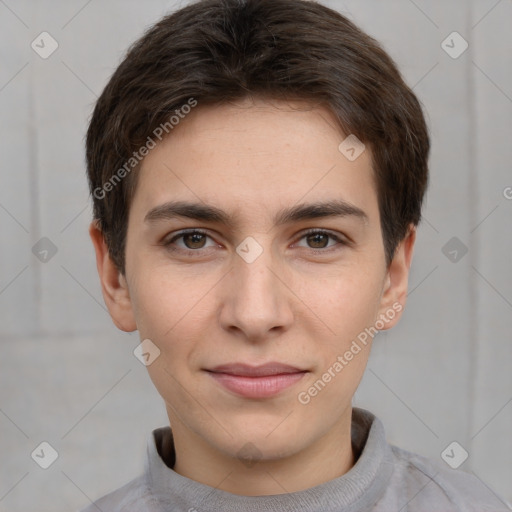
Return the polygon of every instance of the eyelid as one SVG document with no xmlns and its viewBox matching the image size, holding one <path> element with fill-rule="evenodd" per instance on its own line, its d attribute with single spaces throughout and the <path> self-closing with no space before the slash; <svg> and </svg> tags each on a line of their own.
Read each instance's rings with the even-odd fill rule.
<svg viewBox="0 0 512 512">
<path fill-rule="evenodd" d="M 172 236 L 168 236 L 164 237 L 162 241 L 162 245 L 168 246 L 175 241 L 188 234 L 194 234 L 198 233 L 204 235 L 212 240 L 213 238 L 209 232 L 203 229 L 199 228 L 188 228 L 179 231 L 172 234 Z M 197 252 L 198 250 L 194 251 Z"/>
<path fill-rule="evenodd" d="M 337 246 L 347 246 L 351 244 L 351 241 L 345 236 L 340 233 L 331 231 L 331 230 L 320 228 L 310 228 L 305 231 L 301 232 L 298 236 L 298 241 L 299 243 L 302 239 L 311 234 L 323 234 L 327 235 L 332 239 L 336 241 L 336 244 L 334 244 L 325 248 L 311 248 L 303 247 L 316 253 L 327 253 L 340 248 Z"/>
</svg>

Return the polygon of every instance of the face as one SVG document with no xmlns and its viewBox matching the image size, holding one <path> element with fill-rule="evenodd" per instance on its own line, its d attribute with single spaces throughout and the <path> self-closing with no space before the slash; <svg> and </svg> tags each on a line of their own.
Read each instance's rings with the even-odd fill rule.
<svg viewBox="0 0 512 512">
<path fill-rule="evenodd" d="M 337 148 L 347 135 L 341 133 L 331 112 L 304 104 L 249 100 L 235 104 L 208 107 L 199 105 L 143 161 L 129 214 L 125 273 L 115 285 L 114 270 L 103 254 L 102 278 L 105 298 L 115 323 L 123 330 L 139 329 L 141 340 L 150 339 L 161 353 L 148 367 L 152 381 L 165 401 L 173 429 L 184 439 L 193 439 L 228 457 L 237 457 L 251 442 L 262 459 L 284 458 L 317 446 L 334 433 L 346 432 L 350 421 L 351 399 L 362 377 L 375 331 L 394 326 L 404 303 L 414 233 L 400 246 L 391 265 L 386 267 L 376 191 L 368 148 L 352 162 Z"/>
</svg>

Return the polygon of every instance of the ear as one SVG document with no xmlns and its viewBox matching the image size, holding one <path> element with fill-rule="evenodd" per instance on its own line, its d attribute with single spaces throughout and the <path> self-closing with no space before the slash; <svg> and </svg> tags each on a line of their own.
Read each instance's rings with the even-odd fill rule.
<svg viewBox="0 0 512 512">
<path fill-rule="evenodd" d="M 112 260 L 109 253 L 103 234 L 95 220 L 90 225 L 89 232 L 95 251 L 97 268 L 100 279 L 104 300 L 114 323 L 119 329 L 127 332 L 131 332 L 137 329 L 131 301 L 125 276 L 120 272 Z"/>
<path fill-rule="evenodd" d="M 389 329 L 398 323 L 405 306 L 407 296 L 409 272 L 413 254 L 414 245 L 416 238 L 416 227 L 411 224 L 407 235 L 398 246 L 386 273 L 379 311 L 379 318 L 382 318 L 384 326 L 381 330 Z"/>
</svg>

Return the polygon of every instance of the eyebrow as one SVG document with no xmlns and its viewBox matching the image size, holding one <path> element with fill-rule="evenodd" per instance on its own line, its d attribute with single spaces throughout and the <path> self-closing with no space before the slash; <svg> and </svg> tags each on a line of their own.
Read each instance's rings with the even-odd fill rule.
<svg viewBox="0 0 512 512">
<path fill-rule="evenodd" d="M 368 215 L 360 208 L 344 200 L 338 199 L 325 202 L 305 203 L 281 210 L 274 216 L 274 225 L 278 226 L 285 224 L 307 220 L 328 217 L 346 217 L 351 216 L 368 223 Z M 220 223 L 232 228 L 235 224 L 234 218 L 222 209 L 206 204 L 178 201 L 171 201 L 152 208 L 145 216 L 144 221 L 150 223 L 180 217 L 215 223 Z"/>
</svg>

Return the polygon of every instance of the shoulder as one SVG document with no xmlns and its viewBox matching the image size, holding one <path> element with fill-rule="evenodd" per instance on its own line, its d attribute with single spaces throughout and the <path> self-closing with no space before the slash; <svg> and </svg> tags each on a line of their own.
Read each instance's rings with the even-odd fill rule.
<svg viewBox="0 0 512 512">
<path fill-rule="evenodd" d="M 459 469 L 455 470 L 448 467 L 444 467 L 442 463 L 391 445 L 395 469 L 393 474 L 391 486 L 401 491 L 394 493 L 395 500 L 402 500 L 406 503 L 396 503 L 406 510 L 421 512 L 434 510 L 442 510 L 446 512 L 506 512 L 511 510 L 500 496 L 476 476 Z"/>
<path fill-rule="evenodd" d="M 95 501 L 79 512 L 98 512 L 98 510 L 106 512 L 133 512 L 151 510 L 148 506 L 153 500 L 151 493 L 144 476 L 141 476 L 136 478 L 119 488 Z"/>
</svg>

